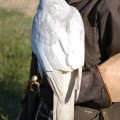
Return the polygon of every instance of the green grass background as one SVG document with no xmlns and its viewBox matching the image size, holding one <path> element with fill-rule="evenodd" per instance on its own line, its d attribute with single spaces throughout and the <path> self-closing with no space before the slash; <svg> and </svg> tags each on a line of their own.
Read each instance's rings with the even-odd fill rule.
<svg viewBox="0 0 120 120">
<path fill-rule="evenodd" d="M 25 89 L 27 81 L 29 78 L 29 71 L 31 59 L 31 47 L 30 38 L 32 21 L 32 17 L 27 17 L 26 15 L 15 10 L 13 11 L 8 11 L 5 9 L 1 9 L 0 7 L 0 120 L 15 120 L 15 119 L 19 112 L 21 107 L 20 102 L 20 101 L 23 97 L 25 92 Z"/>
</svg>

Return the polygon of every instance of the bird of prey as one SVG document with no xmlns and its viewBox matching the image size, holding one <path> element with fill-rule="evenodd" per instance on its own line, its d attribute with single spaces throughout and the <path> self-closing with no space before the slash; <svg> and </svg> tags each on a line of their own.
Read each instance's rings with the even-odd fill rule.
<svg viewBox="0 0 120 120">
<path fill-rule="evenodd" d="M 74 102 L 77 98 L 79 94 L 80 90 L 81 81 L 82 67 L 84 63 L 84 27 L 82 19 L 80 14 L 77 9 L 71 6 L 64 0 L 40 0 L 36 14 L 33 21 L 31 43 L 33 52 L 36 56 L 38 61 L 38 66 L 41 77 L 43 77 L 43 75 L 46 75 L 48 81 L 54 93 L 54 99 L 53 116 L 53 120 L 74 120 Z"/>
</svg>

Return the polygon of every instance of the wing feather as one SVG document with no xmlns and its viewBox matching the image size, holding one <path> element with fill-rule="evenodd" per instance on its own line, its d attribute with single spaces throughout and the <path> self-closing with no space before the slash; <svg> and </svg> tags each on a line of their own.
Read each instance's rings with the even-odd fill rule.
<svg viewBox="0 0 120 120">
<path fill-rule="evenodd" d="M 60 74 L 56 72 L 66 71 L 64 72 L 70 72 L 81 67 L 84 63 L 84 27 L 81 16 L 80 15 L 77 10 L 73 8 L 73 13 L 70 18 L 67 25 L 63 24 L 65 25 L 60 26 L 60 22 L 55 21 L 49 14 L 45 17 L 44 15 L 45 20 L 40 17 L 42 17 L 41 12 L 37 13 L 33 22 L 32 33 L 32 49 L 36 56 L 37 56 L 39 68 L 42 77 L 43 75 L 44 72 L 49 78 L 51 75 L 51 79 L 50 83 L 56 95 L 62 100 L 63 96 L 63 92 L 62 88 L 59 84 L 60 81 L 57 81 L 58 78 Z M 77 84 L 76 87 L 79 91 L 80 89 L 80 85 Z M 76 83 L 79 82 L 80 84 L 80 79 L 76 81 Z M 81 74 L 80 75 L 78 78 L 80 78 Z"/>
</svg>

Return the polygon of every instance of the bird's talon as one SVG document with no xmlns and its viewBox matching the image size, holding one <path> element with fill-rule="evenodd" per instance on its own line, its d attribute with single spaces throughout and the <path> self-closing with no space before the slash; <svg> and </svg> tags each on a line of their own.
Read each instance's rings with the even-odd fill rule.
<svg viewBox="0 0 120 120">
<path fill-rule="evenodd" d="M 31 80 L 28 81 L 29 86 L 31 91 L 35 90 L 33 89 L 33 85 L 35 85 L 37 88 L 38 92 L 40 92 L 40 84 L 41 83 L 37 82 L 38 78 L 36 75 L 32 77 Z"/>
</svg>

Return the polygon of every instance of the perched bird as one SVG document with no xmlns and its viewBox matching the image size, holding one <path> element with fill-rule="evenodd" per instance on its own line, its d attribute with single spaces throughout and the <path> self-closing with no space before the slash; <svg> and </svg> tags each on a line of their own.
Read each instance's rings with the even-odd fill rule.
<svg viewBox="0 0 120 120">
<path fill-rule="evenodd" d="M 68 3 L 64 0 L 40 0 L 40 2 L 37 11 L 33 21 L 32 32 L 32 40 L 31 38 L 32 49 L 37 58 L 39 70 L 41 77 L 43 77 L 43 73 L 46 76 L 51 87 L 53 89 L 54 95 L 53 120 L 74 120 L 74 102 L 77 98 L 80 91 L 82 68 L 82 67 L 84 63 L 84 27 L 82 19 L 80 14 L 77 10 L 77 9 L 67 4 Z"/>
</svg>

